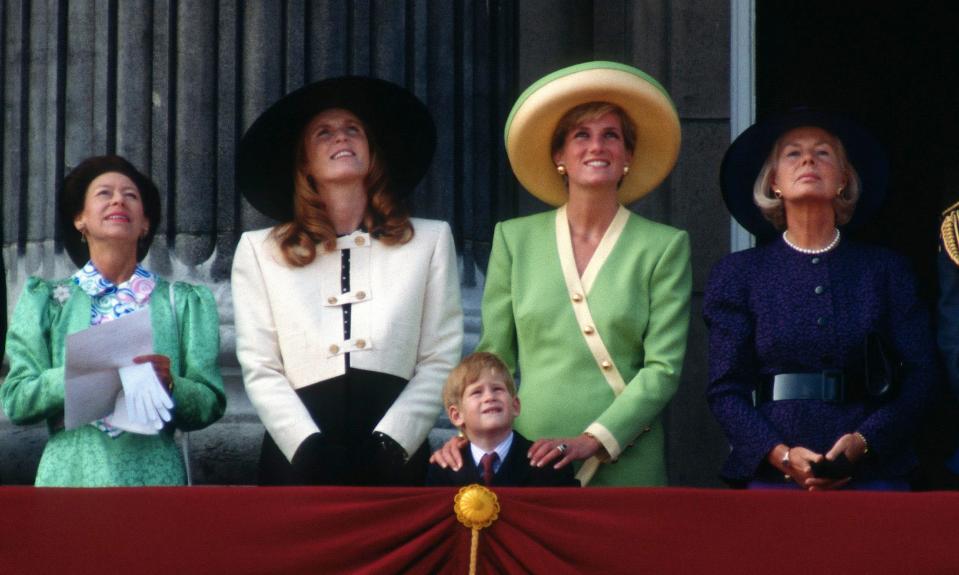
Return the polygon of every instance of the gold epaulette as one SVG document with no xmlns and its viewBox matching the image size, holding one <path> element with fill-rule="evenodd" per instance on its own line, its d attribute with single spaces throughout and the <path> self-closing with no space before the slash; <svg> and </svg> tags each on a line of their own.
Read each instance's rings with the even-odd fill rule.
<svg viewBox="0 0 959 575">
<path fill-rule="evenodd" d="M 942 212 L 941 235 L 942 245 L 952 262 L 959 267 L 959 202 L 956 202 Z"/>
</svg>

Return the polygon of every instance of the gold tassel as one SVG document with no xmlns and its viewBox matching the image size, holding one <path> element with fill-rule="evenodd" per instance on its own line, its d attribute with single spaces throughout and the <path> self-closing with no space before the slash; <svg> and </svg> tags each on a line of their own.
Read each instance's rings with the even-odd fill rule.
<svg viewBox="0 0 959 575">
<path fill-rule="evenodd" d="M 478 484 L 471 484 L 460 489 L 454 499 L 454 511 L 458 520 L 472 531 L 471 536 L 469 575 L 475 575 L 479 540 L 479 531 L 489 526 L 497 519 L 500 508 L 497 496 L 490 490 Z"/>
</svg>

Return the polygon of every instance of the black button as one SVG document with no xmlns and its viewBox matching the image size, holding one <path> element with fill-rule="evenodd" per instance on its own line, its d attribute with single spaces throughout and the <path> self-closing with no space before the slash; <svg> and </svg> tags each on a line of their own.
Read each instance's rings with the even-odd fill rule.
<svg viewBox="0 0 959 575">
<path fill-rule="evenodd" d="M 824 287 L 820 285 L 821 286 L 816 286 L 814 289 L 815 294 L 820 295 L 818 294 L 822 294 L 825 290 L 825 288 Z"/>
<path fill-rule="evenodd" d="M 814 257 L 811 259 L 811 263 L 814 264 L 814 265 L 819 263 L 820 262 L 820 258 L 818 257 Z"/>
<path fill-rule="evenodd" d="M 819 317 L 816 322 L 818 326 L 823 326 L 825 325 L 827 321 L 825 317 Z"/>
</svg>

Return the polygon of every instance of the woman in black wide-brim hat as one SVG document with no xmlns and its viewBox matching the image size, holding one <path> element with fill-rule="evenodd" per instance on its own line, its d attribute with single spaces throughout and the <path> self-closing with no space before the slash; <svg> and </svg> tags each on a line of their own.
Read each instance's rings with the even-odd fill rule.
<svg viewBox="0 0 959 575">
<path fill-rule="evenodd" d="M 215 422 L 224 412 L 226 401 L 217 361 L 219 349 L 219 322 L 214 297 L 208 288 L 177 282 L 172 285 L 138 263 L 145 257 L 162 217 L 159 191 L 149 178 L 120 156 L 99 156 L 85 159 L 66 176 L 58 194 L 59 219 L 65 248 L 79 270 L 69 278 L 50 281 L 34 277 L 28 279 L 15 309 L 6 343 L 10 370 L 0 390 L 0 400 L 8 417 L 16 424 L 46 423 L 50 434 L 37 471 L 36 485 L 88 487 L 103 486 L 176 485 L 186 483 L 185 467 L 173 439 L 174 429 L 196 430 Z M 65 393 L 66 337 L 90 327 L 113 321 L 144 308 L 149 308 L 154 353 L 130 359 L 135 363 L 150 363 L 162 387 L 155 399 L 166 393 L 172 406 L 163 417 L 158 408 L 151 414 L 152 426 L 127 426 L 118 410 L 90 423 L 65 421 Z M 126 388 L 125 405 L 133 405 L 136 393 Z"/>
<path fill-rule="evenodd" d="M 721 473 L 731 483 L 756 488 L 790 487 L 812 490 L 848 487 L 864 489 L 909 489 L 907 477 L 918 461 L 910 442 L 936 382 L 936 358 L 926 310 L 917 297 L 915 281 L 907 260 L 889 251 L 849 240 L 843 232 L 863 225 L 882 203 L 888 169 L 880 147 L 870 134 L 842 115 L 803 108 L 765 120 L 747 129 L 729 148 L 722 163 L 721 184 L 727 207 L 740 224 L 766 243 L 759 247 L 726 256 L 712 271 L 705 293 L 704 314 L 710 337 L 708 402 L 728 437 L 732 449 Z"/>
<path fill-rule="evenodd" d="M 460 357 L 463 328 L 455 250 L 449 226 L 444 222 L 410 218 L 405 200 L 429 168 L 435 145 L 435 129 L 428 111 L 414 95 L 391 82 L 363 77 L 340 77 L 313 83 L 282 98 L 261 115 L 242 138 L 237 157 L 237 187 L 255 208 L 282 223 L 272 228 L 244 233 L 235 253 L 232 278 L 238 356 L 247 393 L 266 428 L 258 475 L 262 484 L 423 484 L 428 449 L 424 442 L 440 411 L 442 382 Z"/>
</svg>

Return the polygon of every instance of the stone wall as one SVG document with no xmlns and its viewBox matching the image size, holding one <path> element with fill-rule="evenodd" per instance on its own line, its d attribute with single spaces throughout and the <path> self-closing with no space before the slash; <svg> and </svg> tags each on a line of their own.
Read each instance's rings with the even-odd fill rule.
<svg viewBox="0 0 959 575">
<path fill-rule="evenodd" d="M 121 153 L 154 177 L 163 193 L 165 218 L 146 264 L 165 277 L 206 284 L 215 292 L 221 316 L 221 360 L 229 391 L 229 410 L 223 421 L 191 437 L 198 482 L 251 483 L 262 430 L 242 390 L 233 353 L 232 307 L 228 280 L 233 250 L 240 232 L 273 224 L 235 195 L 233 178 L 235 145 L 244 129 L 275 99 L 310 80 L 346 73 L 374 75 L 406 85 L 428 104 L 437 121 L 439 143 L 433 167 L 414 195 L 414 214 L 450 221 L 457 241 L 467 310 L 467 331 L 476 342 L 479 299 L 494 221 L 545 209 L 516 185 L 507 165 L 501 135 L 507 113 L 519 92 L 535 79 L 562 66 L 600 57 L 635 64 L 660 80 L 674 98 L 682 121 L 683 141 L 678 167 L 660 189 L 632 207 L 642 215 L 689 230 L 692 242 L 694 287 L 690 342 L 680 390 L 666 413 L 670 478 L 674 484 L 718 485 L 716 474 L 727 447 L 705 404 L 706 344 L 700 310 L 705 279 L 711 264 L 728 251 L 730 226 L 717 187 L 719 159 L 729 140 L 729 4 L 658 0 L 453 0 L 359 0 L 244 2 L 237 0 L 72 0 L 68 2 L 0 2 L 0 97 L 4 102 L 0 175 L 4 254 L 10 308 L 27 276 L 64 277 L 74 272 L 60 248 L 54 206 L 55 186 L 70 167 L 89 154 Z M 42 428 L 13 429 L 0 418 L 0 478 L 28 482 L 46 434 Z"/>
</svg>

